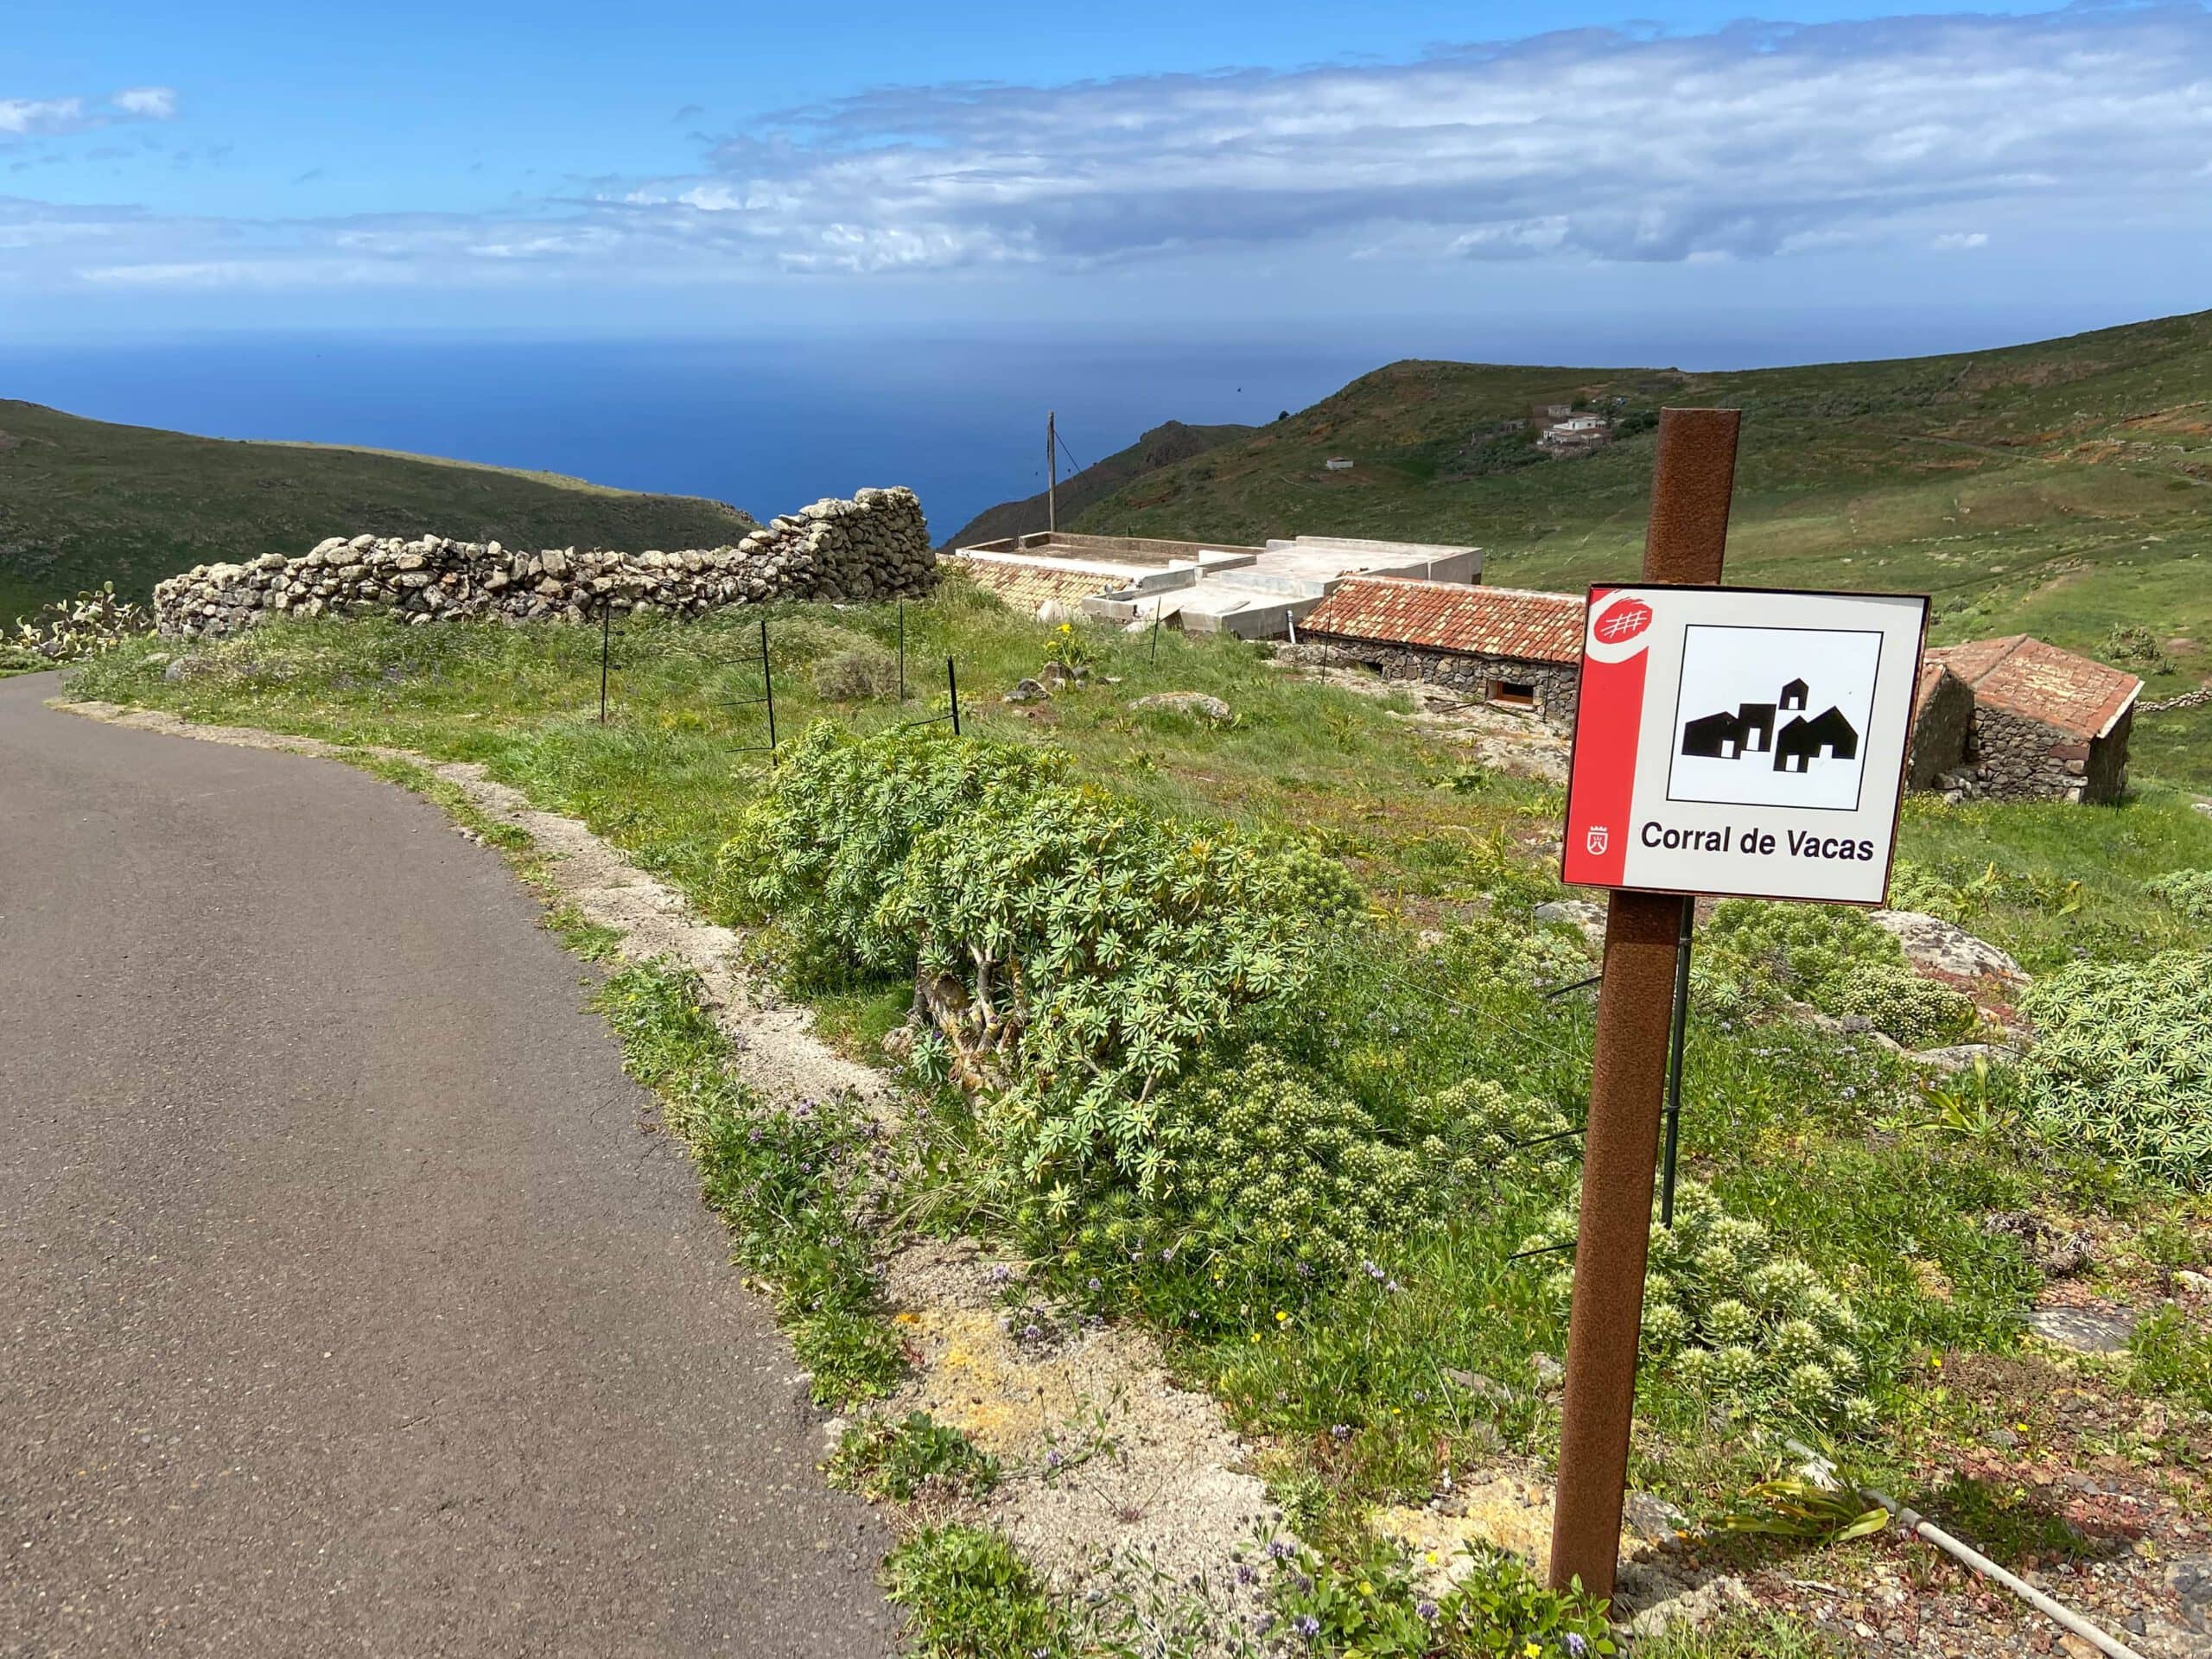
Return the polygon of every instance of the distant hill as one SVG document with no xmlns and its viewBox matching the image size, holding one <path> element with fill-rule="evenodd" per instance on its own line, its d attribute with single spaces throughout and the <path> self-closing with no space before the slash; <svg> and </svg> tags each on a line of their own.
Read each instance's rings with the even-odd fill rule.
<svg viewBox="0 0 2212 1659">
<path fill-rule="evenodd" d="M 1145 433 L 1136 442 L 1062 480 L 1057 488 L 1057 514 L 1064 526 L 1085 507 L 1162 468 L 1200 456 L 1224 444 L 1249 437 L 1261 429 L 1238 424 L 1194 426 L 1171 420 Z M 1026 499 L 1007 502 L 986 510 L 943 543 L 949 548 L 1041 531 L 1047 527 L 1046 496 L 1041 493 Z"/>
<path fill-rule="evenodd" d="M 1638 569 L 1652 461 L 1650 422 L 1661 404 L 1726 404 L 1745 410 L 1727 568 L 1734 583 L 1931 592 L 1939 641 L 2024 630 L 2145 673 L 2151 698 L 2190 689 L 2212 675 L 2212 313 L 2200 313 L 1984 353 L 1735 372 L 1401 362 L 1370 373 L 1292 417 L 1136 476 L 1060 520 L 1073 530 L 1251 543 L 1305 532 L 1478 543 L 1488 549 L 1487 582 L 1567 589 Z M 1532 404 L 1580 401 L 1619 417 L 1629 435 L 1585 456 L 1551 459 L 1535 448 L 1527 423 Z M 2212 772 L 2212 708 L 2138 722 L 2136 751 L 2160 770 Z M 2186 769 L 2167 750 L 2180 744 L 2196 754 Z M 1330 455 L 1352 459 L 1351 471 L 1327 471 Z"/>
<path fill-rule="evenodd" d="M 754 524 L 743 512 L 706 499 L 626 493 L 563 477 L 364 449 L 219 440 L 83 419 L 33 404 L 0 399 L 0 624 L 46 601 L 111 579 L 120 591 L 143 599 L 158 579 L 200 563 L 250 558 L 270 551 L 297 556 L 330 534 L 436 534 L 530 546 L 599 545 L 638 550 L 719 545 L 734 542 Z"/>
</svg>

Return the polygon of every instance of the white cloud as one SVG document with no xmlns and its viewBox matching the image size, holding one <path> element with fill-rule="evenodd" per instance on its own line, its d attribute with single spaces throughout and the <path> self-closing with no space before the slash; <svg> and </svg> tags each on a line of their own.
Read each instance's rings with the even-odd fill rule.
<svg viewBox="0 0 2212 1659">
<path fill-rule="evenodd" d="M 174 89 L 160 86 L 143 86 L 124 89 L 114 94 L 110 101 L 113 107 L 127 115 L 149 119 L 164 120 L 175 118 L 177 109 L 177 94 Z"/>
<path fill-rule="evenodd" d="M 82 96 L 33 99 L 0 98 L 0 139 L 59 136 L 94 130 L 118 120 L 165 120 L 175 116 L 178 95 L 170 88 L 149 86 L 124 89 L 110 96 L 104 108 L 91 106 Z"/>
<path fill-rule="evenodd" d="M 1373 265 L 1488 262 L 1735 264 L 1874 248 L 1973 250 L 2001 228 L 2008 250 L 2074 245 L 2112 225 L 2212 229 L 2202 180 L 2212 133 L 2212 10 L 2193 4 L 2080 6 L 2036 16 L 1914 16 L 1806 26 L 1747 23 L 1687 37 L 1592 29 L 1440 50 L 1410 62 L 1134 77 L 1059 86 L 953 85 L 886 89 L 785 113 L 711 146 L 686 176 L 606 179 L 584 198 L 531 201 L 506 213 L 219 221 L 146 216 L 132 223 L 133 258 L 45 265 L 47 280 L 259 282 L 262 267 L 301 281 L 466 283 L 712 281 L 749 273 L 913 273 L 995 267 L 1100 268 L 1211 250 L 1366 250 Z M 77 99 L 0 105 L 0 126 L 93 121 Z M 160 118 L 176 108 L 166 89 L 134 88 L 109 100 L 114 111 Z"/>
<path fill-rule="evenodd" d="M 0 136 L 23 137 L 71 130 L 82 123 L 83 115 L 82 99 L 75 98 L 40 99 L 0 99 Z"/>
</svg>

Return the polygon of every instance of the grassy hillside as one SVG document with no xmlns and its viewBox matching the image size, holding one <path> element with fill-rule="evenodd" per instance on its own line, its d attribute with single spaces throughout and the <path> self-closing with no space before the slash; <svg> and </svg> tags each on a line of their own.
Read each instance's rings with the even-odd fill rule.
<svg viewBox="0 0 2212 1659">
<path fill-rule="evenodd" d="M 159 578 L 201 563 L 276 552 L 297 556 L 332 533 L 440 534 L 532 546 L 591 544 L 634 549 L 717 545 L 733 541 L 753 523 L 746 514 L 709 499 L 625 493 L 550 474 L 526 473 L 384 452 L 296 444 L 233 442 L 86 420 L 29 403 L 0 400 L 0 621 L 106 579 L 132 596 L 144 597 Z"/>
<path fill-rule="evenodd" d="M 1260 429 L 1236 424 L 1195 426 L 1172 420 L 1145 433 L 1136 442 L 1062 480 L 1057 490 L 1057 509 L 1062 522 L 1071 522 L 1083 509 L 1153 474 L 1233 442 L 1249 437 Z M 1043 493 L 988 509 L 949 538 L 943 545 L 955 547 L 1044 530 L 1047 525 L 1046 498 Z"/>
<path fill-rule="evenodd" d="M 1738 405 L 1746 411 L 1728 571 L 1740 582 L 1924 591 L 1936 594 L 1939 640 L 2028 629 L 2063 645 L 2109 656 L 2115 626 L 2141 625 L 2160 641 L 2163 662 L 2132 662 L 2156 697 L 2190 688 L 2212 672 L 2212 312 L 1996 351 L 1944 357 L 1721 373 L 1401 361 L 1366 376 L 1288 420 L 1135 479 L 1063 521 L 1089 531 L 1251 541 L 1300 532 L 1478 542 L 1490 550 L 1489 581 L 1566 588 L 1637 569 L 1653 456 L 1648 430 L 1580 459 L 1543 460 L 1516 428 L 1532 401 L 1616 399 L 1633 416 L 1669 404 Z M 2139 763 L 2177 775 L 2212 776 L 2212 710 L 2139 721 Z M 1352 472 L 1325 472 L 1329 454 L 1352 456 Z"/>
</svg>

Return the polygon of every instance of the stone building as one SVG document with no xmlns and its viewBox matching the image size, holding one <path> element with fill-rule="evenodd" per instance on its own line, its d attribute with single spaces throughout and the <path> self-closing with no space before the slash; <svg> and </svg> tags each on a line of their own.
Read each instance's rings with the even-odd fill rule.
<svg viewBox="0 0 2212 1659">
<path fill-rule="evenodd" d="M 1451 686 L 1496 707 L 1529 714 L 1555 731 L 1571 731 L 1576 706 L 1585 610 L 1583 596 L 1398 578 L 1355 577 L 1344 582 L 1298 625 L 1300 639 L 1324 645 L 1337 659 L 1365 664 L 1394 678 L 1424 679 Z"/>
<path fill-rule="evenodd" d="M 1971 734 L 1975 704 L 1973 692 L 1963 680 L 1941 662 L 1931 659 L 1923 662 L 1916 692 L 1905 774 L 1906 788 L 1926 791 L 1941 787 L 1943 776 L 1962 766 Z"/>
<path fill-rule="evenodd" d="M 2117 669 L 2022 634 L 1930 650 L 1927 662 L 1962 683 L 1973 697 L 1972 718 L 1961 752 L 1946 766 L 1934 721 L 1927 725 L 1927 753 L 1921 753 L 1923 733 L 1916 731 L 1912 769 L 1932 766 L 1934 785 L 1957 795 L 2006 800 L 2065 800 L 2095 804 L 2118 799 L 2123 790 L 2133 711 L 2143 682 Z M 1923 670 L 1922 708 L 1931 685 Z"/>
</svg>

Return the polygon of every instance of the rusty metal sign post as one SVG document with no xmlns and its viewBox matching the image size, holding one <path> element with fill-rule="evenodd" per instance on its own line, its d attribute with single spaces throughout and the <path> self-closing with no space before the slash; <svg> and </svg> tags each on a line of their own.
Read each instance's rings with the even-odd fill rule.
<svg viewBox="0 0 2212 1659">
<path fill-rule="evenodd" d="M 1548 1576 L 1554 1589 L 1578 1580 L 1586 1592 L 1608 1599 L 1614 1590 L 1629 1454 L 1641 1319 L 1684 902 L 1679 896 L 1614 890 L 1611 894 L 1598 1009 L 1567 1361 L 1559 1475 Z M 1721 577 L 1740 417 L 1737 410 L 1668 409 L 1662 412 L 1643 580 L 1658 584 L 1717 584 Z"/>
</svg>

